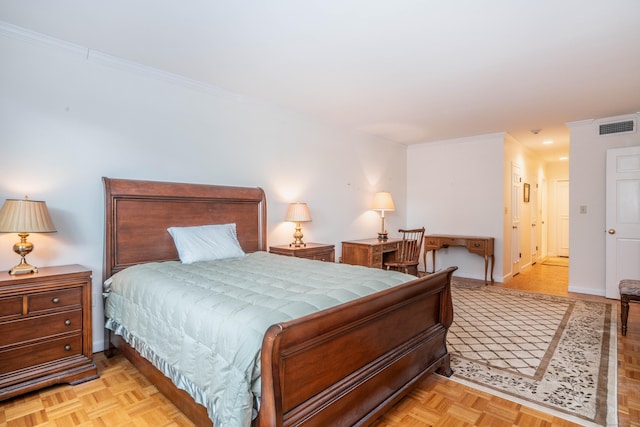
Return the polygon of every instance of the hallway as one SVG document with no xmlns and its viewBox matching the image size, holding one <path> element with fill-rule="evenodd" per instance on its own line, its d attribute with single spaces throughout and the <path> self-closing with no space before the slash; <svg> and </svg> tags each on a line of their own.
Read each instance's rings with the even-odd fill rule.
<svg viewBox="0 0 640 427">
<path fill-rule="evenodd" d="M 522 270 L 520 273 L 503 284 L 496 283 L 496 286 L 502 286 L 509 288 L 562 296 L 568 296 L 568 280 L 569 270 L 568 266 L 552 265 L 546 265 L 542 261 Z"/>
</svg>

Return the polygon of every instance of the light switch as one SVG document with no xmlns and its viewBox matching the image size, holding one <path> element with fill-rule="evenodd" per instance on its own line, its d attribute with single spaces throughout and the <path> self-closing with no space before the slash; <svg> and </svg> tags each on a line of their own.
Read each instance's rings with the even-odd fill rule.
<svg viewBox="0 0 640 427">
<path fill-rule="evenodd" d="M 587 206 L 585 205 L 580 205 L 579 210 L 580 214 L 586 214 L 587 212 Z"/>
</svg>

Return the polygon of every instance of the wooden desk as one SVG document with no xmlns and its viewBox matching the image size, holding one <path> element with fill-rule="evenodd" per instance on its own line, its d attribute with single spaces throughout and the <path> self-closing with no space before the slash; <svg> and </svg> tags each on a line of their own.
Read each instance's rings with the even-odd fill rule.
<svg viewBox="0 0 640 427">
<path fill-rule="evenodd" d="M 398 250 L 400 242 L 403 240 L 399 238 L 390 238 L 386 240 L 380 240 L 376 238 L 366 239 L 342 242 L 342 262 L 346 264 L 358 265 L 375 268 L 384 268 L 384 262 L 395 260 L 395 255 Z"/>
<path fill-rule="evenodd" d="M 436 260 L 436 251 L 441 248 L 447 248 L 451 246 L 457 246 L 466 247 L 469 252 L 477 254 L 484 257 L 485 263 L 484 280 L 487 284 L 487 275 L 489 259 L 491 260 L 491 280 L 493 283 L 493 272 L 495 260 L 494 257 L 494 237 L 454 235 L 433 234 L 424 236 L 424 252 L 423 256 L 424 260 L 425 272 L 427 267 L 427 252 L 432 251 L 433 272 L 435 272 Z"/>
</svg>

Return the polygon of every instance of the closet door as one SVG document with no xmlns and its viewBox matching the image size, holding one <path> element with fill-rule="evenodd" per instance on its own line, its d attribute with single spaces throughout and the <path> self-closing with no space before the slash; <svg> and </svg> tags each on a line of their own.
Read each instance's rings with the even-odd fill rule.
<svg viewBox="0 0 640 427">
<path fill-rule="evenodd" d="M 640 146 L 607 150 L 606 190 L 606 297 L 619 299 L 619 292 L 618 285 L 621 279 L 640 279 L 640 215 Z"/>
</svg>

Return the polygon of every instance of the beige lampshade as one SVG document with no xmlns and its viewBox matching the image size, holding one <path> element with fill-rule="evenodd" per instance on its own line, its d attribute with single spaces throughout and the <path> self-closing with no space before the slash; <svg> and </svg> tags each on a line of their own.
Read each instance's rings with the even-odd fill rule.
<svg viewBox="0 0 640 427">
<path fill-rule="evenodd" d="M 394 203 L 390 193 L 388 192 L 377 192 L 374 197 L 372 206 L 372 210 L 380 211 L 384 212 L 385 211 L 394 211 L 395 209 Z"/>
<path fill-rule="evenodd" d="M 308 222 L 312 220 L 309 210 L 306 203 L 296 202 L 298 203 L 291 203 L 288 208 L 285 218 L 285 221 L 292 222 Z"/>
<path fill-rule="evenodd" d="M 7 199 L 0 210 L 0 232 L 13 233 L 44 233 L 55 232 L 56 230 L 44 201 L 36 201 L 30 200 L 25 196 L 23 200 L 13 199 Z"/>
</svg>

